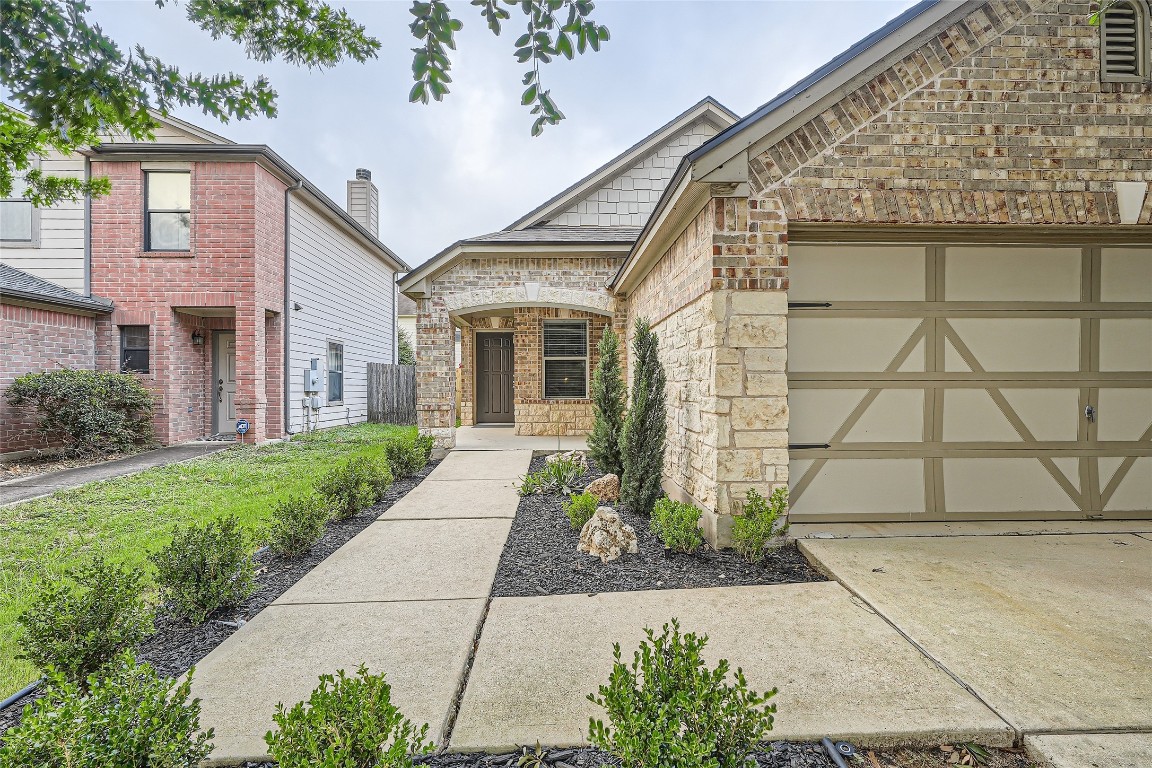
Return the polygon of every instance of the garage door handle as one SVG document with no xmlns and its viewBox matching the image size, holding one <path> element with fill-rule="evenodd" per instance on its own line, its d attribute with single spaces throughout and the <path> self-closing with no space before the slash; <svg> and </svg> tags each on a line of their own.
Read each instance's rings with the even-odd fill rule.
<svg viewBox="0 0 1152 768">
<path fill-rule="evenodd" d="M 801 444 L 788 444 L 788 450 L 818 449 L 829 449 L 831 444 L 803 443 Z"/>
<path fill-rule="evenodd" d="M 825 302 L 788 302 L 788 309 L 821 308 L 828 308 L 832 306 L 831 303 Z"/>
<path fill-rule="evenodd" d="M 1096 409 L 1091 405 L 1087 405 L 1085 408 L 1085 418 L 1090 422 L 1096 422 Z"/>
</svg>

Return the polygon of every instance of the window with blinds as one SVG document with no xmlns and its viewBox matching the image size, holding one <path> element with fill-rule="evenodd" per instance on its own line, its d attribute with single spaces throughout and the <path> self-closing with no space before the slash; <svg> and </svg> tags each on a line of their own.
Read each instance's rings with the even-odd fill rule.
<svg viewBox="0 0 1152 768">
<path fill-rule="evenodd" d="M 1148 20 L 1147 7 L 1142 0 L 1118 0 L 1103 12 L 1100 18 L 1101 52 L 1101 75 L 1104 80 L 1119 81 L 1140 81 L 1146 79 L 1149 71 L 1148 54 Z"/>
<path fill-rule="evenodd" d="M 588 324 L 583 321 L 545 321 L 543 327 L 543 342 L 544 390 L 543 395 L 545 399 L 582 399 L 587 397 L 588 359 Z"/>
</svg>

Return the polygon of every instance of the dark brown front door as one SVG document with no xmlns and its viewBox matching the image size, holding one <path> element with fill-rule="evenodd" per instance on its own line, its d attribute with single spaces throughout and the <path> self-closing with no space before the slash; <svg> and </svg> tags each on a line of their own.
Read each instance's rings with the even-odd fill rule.
<svg viewBox="0 0 1152 768">
<path fill-rule="evenodd" d="M 485 332 L 476 334 L 477 341 L 476 380 L 477 390 L 476 423 L 514 423 L 513 396 L 513 333 L 493 333 Z"/>
</svg>

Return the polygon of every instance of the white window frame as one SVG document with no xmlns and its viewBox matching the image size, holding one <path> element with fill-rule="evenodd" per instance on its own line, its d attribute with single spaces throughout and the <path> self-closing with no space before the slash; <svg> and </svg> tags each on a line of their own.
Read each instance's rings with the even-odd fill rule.
<svg viewBox="0 0 1152 768">
<path fill-rule="evenodd" d="M 0 232 L 0 242 L 12 247 L 39 248 L 41 243 L 40 220 L 40 211 L 39 207 L 31 203 L 30 198 L 26 196 L 12 196 L 5 198 L 0 198 L 0 202 L 14 202 L 29 203 L 31 210 L 30 233 L 29 239 L 10 238 L 4 237 Z M 23 185 L 23 178 L 18 172 L 14 172 L 14 186 Z M 39 167 L 38 161 L 34 166 Z"/>
<path fill-rule="evenodd" d="M 325 369 L 326 373 L 325 384 L 325 402 L 330 405 L 343 405 L 346 394 L 346 366 L 345 345 L 344 341 L 331 339 L 326 342 L 325 353 Z M 340 367 L 338 371 L 340 378 L 340 399 L 331 399 L 331 385 L 330 378 L 333 371 L 331 364 L 331 353 L 333 347 L 339 347 L 340 353 Z"/>
<path fill-rule="evenodd" d="M 541 347 L 541 369 L 540 373 L 541 399 L 551 401 L 564 401 L 585 400 L 589 399 L 590 379 L 590 359 L 591 355 L 590 342 L 590 323 L 586 320 L 579 320 L 555 318 L 543 320 L 540 339 Z M 585 373 L 584 388 L 584 395 L 569 397 L 547 397 L 547 364 L 548 360 L 583 360 Z M 581 356 L 546 356 L 545 351 L 544 335 L 548 325 L 561 325 L 568 325 L 583 324 L 585 336 L 585 354 Z"/>
<path fill-rule="evenodd" d="M 190 170 L 168 169 L 144 169 L 143 186 L 143 251 L 151 253 L 191 253 L 193 244 L 193 226 L 191 218 L 193 190 L 193 182 Z M 149 201 L 149 189 L 150 179 L 153 174 L 181 174 L 187 177 L 189 186 L 189 206 L 187 210 L 181 209 L 151 209 Z M 166 213 L 187 214 L 189 218 L 188 248 L 157 248 L 153 246 L 151 216 L 155 213 L 159 214 Z"/>
</svg>

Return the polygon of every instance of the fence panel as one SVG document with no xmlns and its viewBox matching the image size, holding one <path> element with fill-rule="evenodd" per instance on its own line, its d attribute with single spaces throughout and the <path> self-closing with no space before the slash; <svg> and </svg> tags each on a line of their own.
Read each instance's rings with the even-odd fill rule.
<svg viewBox="0 0 1152 768">
<path fill-rule="evenodd" d="M 415 366 L 394 364 L 368 363 L 368 421 L 375 423 L 387 423 L 403 425 L 413 425 L 417 424 L 416 405 L 416 387 Z"/>
</svg>

